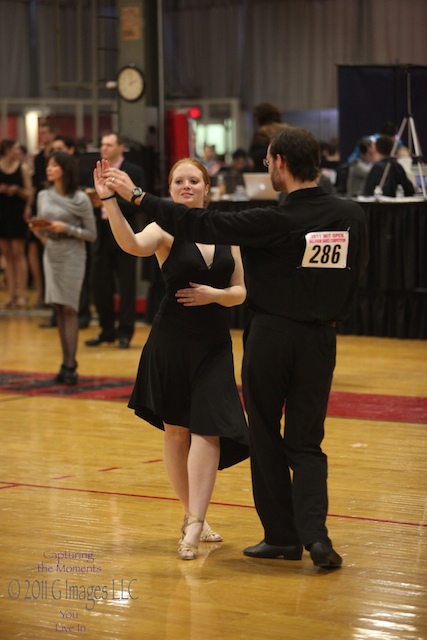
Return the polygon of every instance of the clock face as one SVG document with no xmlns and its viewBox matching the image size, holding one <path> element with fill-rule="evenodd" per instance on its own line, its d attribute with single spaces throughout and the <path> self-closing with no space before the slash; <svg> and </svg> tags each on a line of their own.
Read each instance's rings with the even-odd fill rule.
<svg viewBox="0 0 427 640">
<path fill-rule="evenodd" d="M 145 87 L 145 81 L 142 72 L 136 67 L 132 65 L 124 67 L 119 71 L 117 79 L 117 89 L 121 98 L 128 101 L 135 101 L 142 97 Z"/>
</svg>

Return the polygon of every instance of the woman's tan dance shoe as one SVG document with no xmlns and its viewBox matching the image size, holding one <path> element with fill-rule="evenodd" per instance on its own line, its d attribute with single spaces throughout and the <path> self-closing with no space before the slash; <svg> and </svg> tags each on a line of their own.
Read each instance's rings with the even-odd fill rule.
<svg viewBox="0 0 427 640">
<path fill-rule="evenodd" d="M 190 544 L 185 541 L 185 537 L 188 527 L 198 524 L 203 525 L 204 521 L 190 514 L 185 516 L 183 525 L 181 529 L 182 537 L 178 545 L 178 551 L 179 555 L 182 560 L 193 560 L 197 558 L 198 554 L 198 547 Z"/>
<path fill-rule="evenodd" d="M 203 529 L 200 537 L 200 541 L 203 542 L 215 542 L 215 543 L 223 541 L 223 537 L 218 533 L 213 530 L 208 526 L 207 527 L 204 531 Z M 206 521 L 205 520 L 204 525 L 206 525 Z"/>
</svg>

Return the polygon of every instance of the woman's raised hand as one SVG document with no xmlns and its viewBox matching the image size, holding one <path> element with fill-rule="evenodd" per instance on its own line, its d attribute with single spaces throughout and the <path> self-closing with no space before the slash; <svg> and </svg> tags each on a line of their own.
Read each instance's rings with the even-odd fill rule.
<svg viewBox="0 0 427 640">
<path fill-rule="evenodd" d="M 103 160 L 97 161 L 94 173 L 94 185 L 100 198 L 107 198 L 115 193 L 119 194 L 125 200 L 130 201 L 133 194 L 132 191 L 136 186 L 127 173 L 119 169 L 110 166 L 107 160 L 101 159 Z"/>
<path fill-rule="evenodd" d="M 116 192 L 125 200 L 130 201 L 133 194 L 132 191 L 138 185 L 135 185 L 127 173 L 117 168 L 112 167 L 107 163 L 106 165 L 102 164 L 102 174 L 106 181 L 108 188 Z M 107 162 L 103 160 L 102 163 Z"/>
<path fill-rule="evenodd" d="M 105 171 L 109 168 L 109 164 L 107 160 L 98 160 L 95 168 L 93 173 L 94 185 L 97 192 L 100 198 L 106 198 L 115 194 L 113 189 L 106 185 L 107 179 L 105 175 Z"/>
</svg>

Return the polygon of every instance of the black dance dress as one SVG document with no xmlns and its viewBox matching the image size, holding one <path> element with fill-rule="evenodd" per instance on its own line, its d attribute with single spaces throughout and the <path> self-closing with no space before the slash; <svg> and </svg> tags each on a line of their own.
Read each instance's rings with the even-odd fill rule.
<svg viewBox="0 0 427 640">
<path fill-rule="evenodd" d="M 20 196 L 16 195 L 10 196 L 0 193 L 0 238 L 11 239 L 20 239 L 25 238 L 29 235 L 28 226 L 24 218 L 24 214 L 26 203 Z M 22 175 L 21 164 L 13 173 L 5 173 L 0 170 L 0 183 L 4 183 L 10 185 L 17 185 L 22 188 L 24 184 Z"/>
<path fill-rule="evenodd" d="M 220 454 L 219 469 L 227 468 L 249 457 L 247 426 L 235 381 L 231 339 L 228 324 L 228 308 L 215 303 L 196 307 L 186 307 L 176 301 L 175 294 L 178 289 L 189 288 L 189 282 L 220 288 L 228 287 L 234 268 L 234 260 L 229 246 L 216 245 L 212 266 L 208 268 L 201 253 L 195 244 L 175 239 L 168 258 L 163 264 L 162 273 L 166 288 L 166 294 L 153 321 L 152 328 L 142 353 L 135 384 L 128 406 L 140 417 L 160 429 L 164 429 L 163 422 L 189 428 L 192 433 L 220 437 Z"/>
</svg>

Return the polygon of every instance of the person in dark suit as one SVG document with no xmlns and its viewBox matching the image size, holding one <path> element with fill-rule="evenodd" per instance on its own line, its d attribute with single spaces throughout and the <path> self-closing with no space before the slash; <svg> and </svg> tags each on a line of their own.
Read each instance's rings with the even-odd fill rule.
<svg viewBox="0 0 427 640">
<path fill-rule="evenodd" d="M 85 342 L 86 346 L 95 347 L 105 343 L 114 343 L 117 339 L 119 348 L 128 348 L 133 335 L 136 316 L 135 306 L 136 300 L 136 257 L 124 252 L 116 242 L 110 228 L 105 210 L 102 203 L 96 195 L 92 193 L 91 198 L 97 214 L 97 227 L 98 235 L 94 247 L 92 259 L 92 287 L 94 303 L 98 312 L 100 329 L 99 335 Z M 125 142 L 120 134 L 112 132 L 104 135 L 101 140 L 100 155 L 113 166 L 127 172 L 137 184 L 145 183 L 144 170 L 124 158 Z M 134 231 L 136 231 L 138 207 L 118 197 L 119 206 L 124 216 Z M 115 281 L 116 276 L 118 283 L 118 292 L 120 296 L 120 304 L 117 321 L 114 307 Z"/>
</svg>

